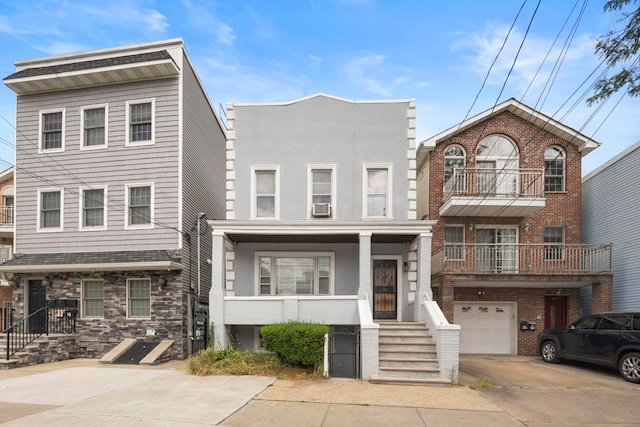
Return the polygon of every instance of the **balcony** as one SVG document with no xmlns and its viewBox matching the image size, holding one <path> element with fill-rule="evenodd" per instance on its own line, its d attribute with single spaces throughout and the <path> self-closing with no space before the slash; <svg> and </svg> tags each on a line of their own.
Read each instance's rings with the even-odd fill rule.
<svg viewBox="0 0 640 427">
<path fill-rule="evenodd" d="M 611 245 L 560 245 L 538 244 L 506 244 L 502 245 L 488 244 L 447 244 L 432 253 L 432 274 L 512 274 L 543 275 L 582 275 L 611 274 Z"/>
<path fill-rule="evenodd" d="M 521 217 L 530 215 L 537 210 L 545 206 L 544 183 L 544 169 L 522 169 L 456 168 L 450 178 L 445 182 L 443 190 L 443 200 L 440 210 L 440 216 Z"/>
<path fill-rule="evenodd" d="M 12 227 L 14 224 L 14 206 L 0 206 L 0 227 Z"/>
</svg>

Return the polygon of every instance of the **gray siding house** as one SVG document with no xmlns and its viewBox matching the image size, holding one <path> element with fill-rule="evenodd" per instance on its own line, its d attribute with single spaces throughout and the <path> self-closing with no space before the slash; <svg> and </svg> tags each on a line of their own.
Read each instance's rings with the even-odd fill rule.
<svg viewBox="0 0 640 427">
<path fill-rule="evenodd" d="M 211 233 L 206 231 L 206 220 L 226 217 L 225 160 L 225 134 L 180 39 L 148 43 L 16 61 L 16 72 L 5 78 L 4 83 L 17 93 L 16 136 L 16 233 L 14 258 L 0 267 L 0 271 L 13 283 L 15 318 L 23 319 L 46 305 L 77 307 L 77 347 L 69 357 L 102 357 L 124 340 L 174 342 L 162 357 L 183 359 L 191 353 L 194 313 L 202 311 L 211 286 L 211 266 L 206 261 L 211 250 Z"/>
<path fill-rule="evenodd" d="M 217 347 L 233 346 L 261 350 L 260 326 L 294 320 L 320 322 L 331 326 L 331 353 L 347 351 L 339 356 L 332 354 L 330 374 L 376 380 L 382 377 L 393 381 L 402 375 L 414 379 L 424 374 L 430 378 L 451 378 L 451 368 L 457 365 L 457 327 L 448 324 L 431 298 L 430 277 L 431 223 L 416 218 L 415 100 L 355 101 L 318 94 L 289 102 L 252 104 L 229 103 L 227 107 L 226 221 L 208 221 L 213 230 L 213 275 L 210 303 Z M 414 370 L 410 368 L 393 369 L 385 365 L 387 359 L 412 353 L 384 347 L 391 340 L 385 327 L 418 327 L 417 335 L 429 327 L 435 339 L 412 354 L 433 358 Z"/>
<path fill-rule="evenodd" d="M 584 244 L 594 244 L 599 241 L 613 242 L 615 248 L 612 252 L 613 292 L 612 308 L 616 311 L 640 310 L 640 278 L 637 268 L 640 263 L 640 250 L 637 245 L 640 235 L 640 228 L 635 224 L 640 206 L 640 178 L 638 174 L 640 170 L 640 141 L 582 178 L 582 236 Z M 587 314 L 591 305 L 591 289 L 585 289 L 581 294 L 581 306 Z"/>
</svg>

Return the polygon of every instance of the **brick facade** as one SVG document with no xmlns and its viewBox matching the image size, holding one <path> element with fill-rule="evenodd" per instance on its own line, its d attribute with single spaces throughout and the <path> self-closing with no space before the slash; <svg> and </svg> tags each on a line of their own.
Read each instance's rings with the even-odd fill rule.
<svg viewBox="0 0 640 427">
<path fill-rule="evenodd" d="M 438 220 L 433 229 L 433 249 L 434 253 L 444 246 L 444 226 L 449 225 L 464 225 L 464 243 L 475 243 L 478 226 L 489 225 L 517 226 L 518 243 L 544 244 L 544 231 L 546 226 L 564 226 L 564 244 L 581 244 L 581 155 L 577 144 L 561 138 L 521 117 L 508 111 L 504 111 L 481 121 L 453 136 L 436 143 L 418 176 L 429 182 L 419 183 L 419 204 L 424 210 L 418 213 L 423 219 Z M 478 143 L 488 136 L 497 134 L 511 140 L 517 148 L 519 169 L 545 169 L 544 151 L 551 146 L 561 147 L 565 154 L 565 191 L 556 193 L 545 193 L 545 206 L 528 216 L 518 217 L 489 217 L 485 216 L 439 217 L 443 199 L 443 185 L 446 179 L 444 169 L 444 150 L 453 143 L 465 148 L 467 168 L 476 168 L 475 155 Z M 515 274 L 468 275 L 456 274 L 434 274 L 432 281 L 434 300 L 438 302 L 450 322 L 454 320 L 454 301 L 516 302 L 518 318 L 513 321 L 514 328 L 523 320 L 536 323 L 539 332 L 545 326 L 545 296 L 562 295 L 567 297 L 567 323 L 573 322 L 580 317 L 579 296 L 581 286 L 593 285 L 593 312 L 610 310 L 612 301 L 611 275 L 599 275 L 589 276 L 556 274 L 552 275 L 530 274 Z M 517 330 L 517 354 L 536 354 L 537 332 L 522 332 Z M 481 296 L 477 295 L 480 290 L 485 293 Z"/>
</svg>

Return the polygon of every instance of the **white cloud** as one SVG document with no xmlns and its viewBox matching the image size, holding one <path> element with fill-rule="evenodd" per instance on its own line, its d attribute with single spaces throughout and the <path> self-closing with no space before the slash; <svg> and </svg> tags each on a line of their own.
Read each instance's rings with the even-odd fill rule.
<svg viewBox="0 0 640 427">
<path fill-rule="evenodd" d="M 236 37 L 232 28 L 227 25 L 223 23 L 218 23 L 216 31 L 219 41 L 224 44 L 229 45 L 233 44 Z"/>
<path fill-rule="evenodd" d="M 66 54 L 70 52 L 77 52 L 90 49 L 91 48 L 79 43 L 56 41 L 52 41 L 48 44 L 34 45 L 34 48 L 45 53 L 49 55 Z"/>
<path fill-rule="evenodd" d="M 88 7 L 83 10 L 88 14 L 104 19 L 103 23 L 112 23 L 117 22 L 118 24 L 131 23 L 142 26 L 142 28 L 154 32 L 163 33 L 169 26 L 167 19 L 163 14 L 156 10 L 152 9 L 147 9 L 137 8 L 130 4 L 110 3 L 96 7 Z"/>
<path fill-rule="evenodd" d="M 400 67 L 386 65 L 387 56 L 373 53 L 367 53 L 367 54 L 353 58 L 344 65 L 342 72 L 349 80 L 368 91 L 381 96 L 390 96 L 395 88 L 410 81 L 409 77 L 392 75 L 398 73 L 406 73 L 409 71 Z"/>
<path fill-rule="evenodd" d="M 469 72 L 474 73 L 479 80 L 484 79 L 494 60 L 496 61 L 487 80 L 488 85 L 499 85 L 503 84 L 515 59 L 525 34 L 516 29 L 512 30 L 508 40 L 501 53 L 500 49 L 508 32 L 508 26 L 498 26 L 489 24 L 482 32 L 459 37 L 450 47 L 454 53 L 460 53 Z M 520 52 L 510 77 L 510 82 L 514 83 L 518 89 L 524 91 L 534 79 L 533 88 L 541 88 L 551 76 L 555 62 L 561 54 L 563 40 L 562 36 L 550 52 L 549 51 L 554 39 L 529 35 L 526 40 Z M 587 36 L 578 36 L 574 40 L 563 62 L 561 71 L 578 65 L 583 61 L 591 61 L 593 55 L 592 47 Z M 540 68 L 541 63 L 548 53 L 548 57 L 544 65 Z M 499 57 L 495 59 L 500 51 Z"/>
</svg>

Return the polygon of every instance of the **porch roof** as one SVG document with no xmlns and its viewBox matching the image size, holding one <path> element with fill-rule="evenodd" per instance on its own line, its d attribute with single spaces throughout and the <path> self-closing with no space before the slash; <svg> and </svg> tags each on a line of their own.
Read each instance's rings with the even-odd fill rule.
<svg viewBox="0 0 640 427">
<path fill-rule="evenodd" d="M 295 243 L 299 242 L 318 243 L 358 243 L 360 234 L 367 234 L 371 235 L 373 243 L 409 243 L 421 234 L 430 233 L 435 221 L 370 221 L 348 222 L 310 221 L 240 221 L 210 220 L 209 225 L 213 228 L 213 233 L 226 235 L 229 239 L 235 242 Z"/>
<path fill-rule="evenodd" d="M 152 270 L 179 270 L 183 268 L 179 260 L 164 250 L 147 250 L 141 251 L 86 252 L 66 253 L 24 254 L 7 261 L 0 265 L 0 273 L 6 273 L 66 272 L 73 271 L 129 271 Z"/>
</svg>

